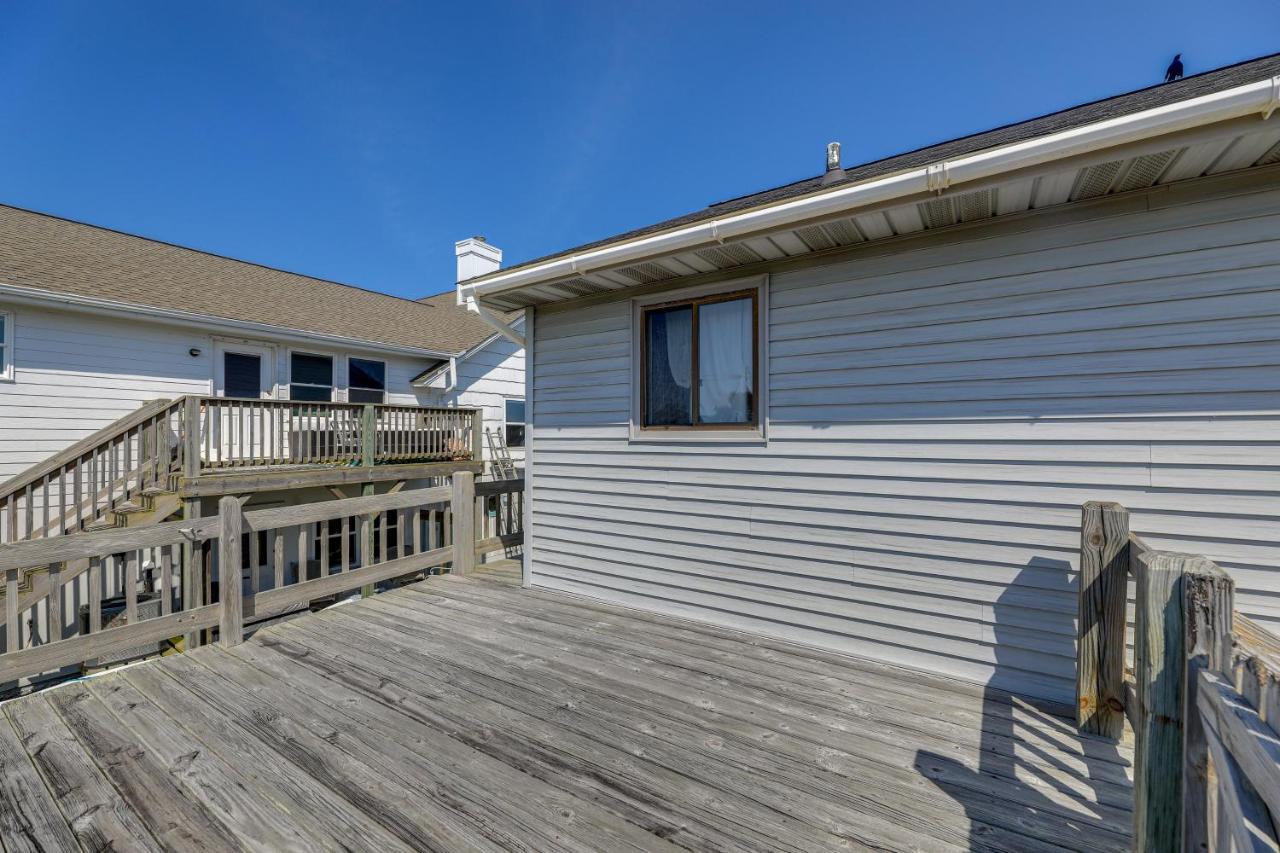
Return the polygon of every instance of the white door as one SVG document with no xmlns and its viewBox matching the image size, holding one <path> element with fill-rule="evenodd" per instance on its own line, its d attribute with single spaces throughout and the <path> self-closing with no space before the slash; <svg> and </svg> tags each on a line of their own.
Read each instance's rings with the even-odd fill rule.
<svg viewBox="0 0 1280 853">
<path fill-rule="evenodd" d="M 264 459 L 278 448 L 266 446 L 277 443 L 268 430 L 270 415 L 263 407 L 229 401 L 210 405 L 206 422 L 212 430 L 211 441 L 207 442 L 208 463 L 243 464 L 252 460 Z M 215 344 L 214 391 L 216 396 L 244 400 L 267 399 L 275 397 L 275 349 L 266 345 L 225 341 Z"/>
</svg>

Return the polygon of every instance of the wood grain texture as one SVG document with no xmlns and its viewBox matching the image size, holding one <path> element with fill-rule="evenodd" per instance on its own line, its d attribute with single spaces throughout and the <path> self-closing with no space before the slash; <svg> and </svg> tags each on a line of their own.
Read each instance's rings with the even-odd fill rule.
<svg viewBox="0 0 1280 853">
<path fill-rule="evenodd" d="M 1125 647 L 1125 606 L 1127 595 L 1129 551 L 1129 515 L 1127 510 L 1115 503 L 1088 502 L 1083 506 L 1081 530 L 1078 627 L 1077 720 L 1082 730 L 1119 739 L 1124 729 L 1123 687 Z"/>
<path fill-rule="evenodd" d="M 418 850 L 720 850 L 805 852 L 822 849 L 1124 851 L 1129 843 L 1129 755 L 1122 743 L 1077 733 L 1073 720 L 999 691 L 930 674 L 552 592 L 521 589 L 515 564 L 504 560 L 462 576 L 446 575 L 264 628 L 239 645 L 162 658 L 12 703 L 5 709 L 38 754 L 18 753 L 32 769 L 65 765 L 89 783 L 80 793 L 59 792 L 59 802 L 112 805 L 112 823 L 81 822 L 104 837 L 137 819 L 162 848 Z M 399 574 L 426 552 L 379 564 Z M 322 579 L 361 583 L 359 571 Z"/>
</svg>

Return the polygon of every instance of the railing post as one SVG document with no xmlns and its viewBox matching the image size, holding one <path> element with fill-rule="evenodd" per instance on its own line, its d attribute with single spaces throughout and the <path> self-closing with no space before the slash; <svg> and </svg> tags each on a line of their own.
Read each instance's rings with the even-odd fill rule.
<svg viewBox="0 0 1280 853">
<path fill-rule="evenodd" d="M 1227 675 L 1231 669 L 1233 650 L 1233 582 L 1227 573 L 1210 561 L 1202 559 L 1188 566 L 1182 580 L 1182 600 L 1185 660 L 1183 715 L 1182 774 L 1182 850 L 1187 851 L 1210 850 L 1209 829 L 1209 797 L 1214 794 L 1214 787 L 1210 780 L 1209 749 L 1202 719 L 1197 707 L 1200 672 L 1207 670 L 1213 673 Z"/>
<path fill-rule="evenodd" d="M 1181 834 L 1181 799 L 1185 653 L 1184 649 L 1182 583 L 1186 566 L 1203 558 L 1183 554 L 1153 551 L 1144 554 L 1136 579 L 1135 647 L 1134 664 L 1137 730 L 1134 769 L 1134 823 L 1133 848 L 1137 851 L 1177 851 Z"/>
<path fill-rule="evenodd" d="M 376 461 L 378 449 L 378 428 L 376 407 L 371 404 L 365 404 L 361 412 L 361 466 L 366 467 L 373 467 Z M 360 546 L 362 558 L 362 565 L 374 565 L 374 559 L 376 514 L 368 516 L 367 523 L 361 525 L 362 536 Z M 361 496 L 373 496 L 376 492 L 376 485 L 370 482 L 362 485 Z M 374 584 L 367 584 L 361 588 L 361 596 L 367 598 L 375 594 Z"/>
<path fill-rule="evenodd" d="M 1079 575 L 1078 651 L 1077 684 L 1077 722 L 1083 731 L 1118 739 L 1122 736 L 1124 724 L 1124 673 L 1127 581 L 1129 553 L 1129 512 L 1117 503 L 1089 502 L 1083 505 Z"/>
<path fill-rule="evenodd" d="M 241 539 L 243 528 L 243 520 L 240 502 L 235 496 L 225 496 L 219 503 L 219 517 L 220 521 L 219 552 L 220 645 L 233 646 L 243 642 L 243 593 L 241 577 Z"/>
<path fill-rule="evenodd" d="M 483 462 L 483 409 L 478 408 L 472 412 L 471 418 L 472 456 L 471 458 L 473 462 Z"/>
<path fill-rule="evenodd" d="M 196 396 L 187 396 L 184 401 L 183 412 L 183 477 L 190 481 L 198 478 L 201 469 L 200 414 L 200 398 Z"/>
<path fill-rule="evenodd" d="M 361 413 L 361 466 L 366 467 L 371 467 L 375 464 L 378 448 L 378 436 L 376 407 L 371 404 L 365 404 Z"/>
<path fill-rule="evenodd" d="M 451 503 L 453 550 L 453 572 L 464 576 L 474 568 L 476 543 L 475 528 L 475 475 L 469 471 L 455 471 L 452 476 L 452 496 Z"/>
</svg>

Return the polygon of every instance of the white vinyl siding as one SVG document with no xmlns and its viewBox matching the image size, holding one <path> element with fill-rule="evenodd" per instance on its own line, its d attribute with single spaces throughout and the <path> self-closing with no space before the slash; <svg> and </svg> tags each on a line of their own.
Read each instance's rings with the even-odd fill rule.
<svg viewBox="0 0 1280 853">
<path fill-rule="evenodd" d="M 20 323 L 12 325 L 14 347 L 21 354 L 22 368 L 12 382 L 0 382 L 0 481 L 12 477 L 153 399 L 211 393 L 217 342 L 209 333 L 147 321 L 106 317 L 84 312 L 23 306 Z M 345 390 L 347 355 L 386 362 L 387 403 L 399 405 L 435 405 L 423 394 L 416 394 L 410 381 L 427 367 L 431 360 L 338 349 L 322 353 L 334 357 L 335 381 Z M 264 339 L 258 343 L 275 344 L 277 359 L 272 375 L 281 379 L 280 396 L 288 396 L 289 343 Z M 503 379 L 500 387 L 523 389 L 523 383 Z M 501 411 L 499 407 L 491 414 L 493 424 L 501 426 Z"/>
<path fill-rule="evenodd" d="M 14 325 L 12 312 L 0 311 L 0 380 L 10 380 L 14 377 L 13 345 Z"/>
<path fill-rule="evenodd" d="M 504 337 L 497 336 L 490 342 L 459 361 L 456 387 L 448 392 L 441 390 L 423 391 L 422 398 L 425 404 L 480 408 L 482 412 L 486 429 L 502 431 L 505 424 L 505 402 L 507 398 L 523 398 L 525 391 L 525 351 Z M 518 462 L 523 459 L 525 450 L 521 448 L 511 448 L 511 455 Z M 488 450 L 486 443 L 485 452 L 487 458 Z"/>
<path fill-rule="evenodd" d="M 1052 213 L 844 255 L 841 261 L 773 272 L 769 292 L 768 445 L 630 444 L 632 309 L 628 299 L 537 313 L 531 437 L 535 472 L 532 507 L 533 583 L 942 672 L 1064 701 L 1073 699 L 1080 503 L 1115 499 L 1133 510 L 1132 525 L 1154 547 L 1207 554 L 1235 577 L 1238 609 L 1280 629 L 1280 333 L 1280 191 L 1271 186 L 1228 197 L 1189 188 L 1150 195 L 1147 208 L 1128 202 L 1094 204 L 1090 213 Z"/>
</svg>

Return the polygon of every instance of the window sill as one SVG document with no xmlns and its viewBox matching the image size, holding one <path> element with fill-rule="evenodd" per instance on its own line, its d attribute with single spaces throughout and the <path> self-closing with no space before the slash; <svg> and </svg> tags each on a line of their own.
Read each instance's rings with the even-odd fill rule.
<svg viewBox="0 0 1280 853">
<path fill-rule="evenodd" d="M 767 445 L 767 436 L 761 428 L 733 430 L 658 430 L 638 429 L 633 427 L 629 437 L 630 444 L 711 444 L 734 445 Z"/>
</svg>

